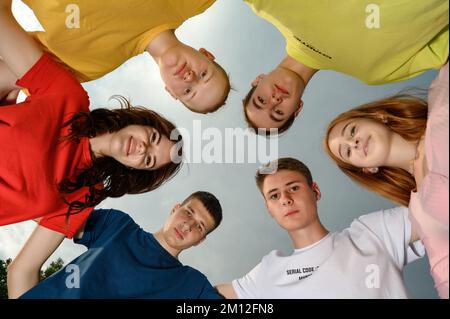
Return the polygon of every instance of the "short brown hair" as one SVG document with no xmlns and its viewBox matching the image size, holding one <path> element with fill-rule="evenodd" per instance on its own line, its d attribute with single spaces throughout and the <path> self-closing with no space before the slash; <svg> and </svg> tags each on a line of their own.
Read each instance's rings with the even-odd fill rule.
<svg viewBox="0 0 450 319">
<path fill-rule="evenodd" d="M 264 169 L 270 166 L 275 167 L 277 171 L 283 170 L 294 171 L 299 173 L 303 175 L 306 179 L 309 186 L 312 187 L 313 179 L 310 171 L 308 167 L 302 162 L 293 158 L 288 157 L 284 158 L 280 158 L 277 160 L 270 162 L 257 170 L 255 177 L 256 183 L 261 192 L 265 178 L 270 174 L 263 173 Z"/>
<path fill-rule="evenodd" d="M 252 122 L 248 116 L 247 112 L 247 108 L 251 98 L 257 86 L 253 86 L 247 94 L 242 101 L 243 105 L 244 113 L 244 117 L 247 123 L 248 127 L 254 129 L 257 134 L 267 137 L 271 135 L 272 134 L 270 128 L 259 128 L 256 124 Z M 280 127 L 279 126 L 277 134 L 279 135 L 285 132 L 293 125 L 295 118 L 295 114 L 292 114 L 290 118 Z"/>
<path fill-rule="evenodd" d="M 211 232 L 219 226 L 222 220 L 222 208 L 220 203 L 218 199 L 211 193 L 204 191 L 197 191 L 188 196 L 182 203 L 181 206 L 184 206 L 188 201 L 192 199 L 196 199 L 200 201 L 212 217 L 214 221 L 214 227 L 207 233 Z"/>
</svg>

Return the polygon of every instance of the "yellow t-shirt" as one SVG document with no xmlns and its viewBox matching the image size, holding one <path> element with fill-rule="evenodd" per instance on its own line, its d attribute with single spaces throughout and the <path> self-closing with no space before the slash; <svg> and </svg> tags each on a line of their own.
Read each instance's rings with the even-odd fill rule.
<svg viewBox="0 0 450 319">
<path fill-rule="evenodd" d="M 23 0 L 33 11 L 46 32 L 37 32 L 32 35 L 44 46 L 44 48 L 58 58 L 82 81 L 94 80 L 110 72 L 132 57 L 145 51 L 146 46 L 162 31 L 177 28 L 187 19 L 201 13 L 213 4 L 215 0 L 52 0 Z"/>
<path fill-rule="evenodd" d="M 272 23 L 285 37 L 287 54 L 305 65 L 317 69 L 330 69 L 353 76 L 369 84 L 380 84 L 404 80 L 417 75 L 431 68 L 438 68 L 447 62 L 449 51 L 449 0 L 275 0 L 245 0 L 256 14 Z"/>
</svg>

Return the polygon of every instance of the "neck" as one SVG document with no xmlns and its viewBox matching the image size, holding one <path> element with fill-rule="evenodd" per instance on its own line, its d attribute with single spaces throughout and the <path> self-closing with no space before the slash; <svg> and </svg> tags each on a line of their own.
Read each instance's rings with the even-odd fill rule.
<svg viewBox="0 0 450 319">
<path fill-rule="evenodd" d="M 393 134 L 392 138 L 391 147 L 386 166 L 394 167 L 403 169 L 413 175 L 412 167 L 411 165 L 418 154 L 418 141 L 408 141 L 404 139 L 404 138 L 397 134 Z"/>
<path fill-rule="evenodd" d="M 313 244 L 317 242 L 326 236 L 329 232 L 321 223 L 318 219 L 315 223 L 310 225 L 305 228 L 294 230 L 289 232 L 292 241 L 295 249 L 300 249 L 308 246 Z"/>
<path fill-rule="evenodd" d="M 154 236 L 155 238 L 162 247 L 170 254 L 175 258 L 178 259 L 178 257 L 182 250 L 179 250 L 174 248 L 170 246 L 164 238 L 162 229 L 161 229 L 155 233 Z"/>
<path fill-rule="evenodd" d="M 89 142 L 91 150 L 94 156 L 94 158 L 97 158 L 106 156 L 110 156 L 110 151 L 111 139 L 113 135 L 113 133 L 104 133 L 106 134 L 99 135 L 92 138 L 89 138 Z"/>
<path fill-rule="evenodd" d="M 157 35 L 151 42 L 147 45 L 146 50 L 152 57 L 158 65 L 162 56 L 170 49 L 176 46 L 182 44 L 175 35 L 174 30 L 166 30 Z"/>
<path fill-rule="evenodd" d="M 303 82 L 305 88 L 313 76 L 318 70 L 316 69 L 311 68 L 301 63 L 289 56 L 286 56 L 279 65 L 278 67 L 287 69 L 297 74 Z"/>
</svg>

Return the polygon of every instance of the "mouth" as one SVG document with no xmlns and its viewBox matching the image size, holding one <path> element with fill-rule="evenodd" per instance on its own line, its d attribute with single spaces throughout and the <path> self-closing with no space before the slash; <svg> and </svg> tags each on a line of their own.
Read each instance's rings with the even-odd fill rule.
<svg viewBox="0 0 450 319">
<path fill-rule="evenodd" d="M 126 155 L 128 156 L 134 152 L 136 148 L 136 143 L 133 137 L 131 135 L 126 144 Z"/>
<path fill-rule="evenodd" d="M 289 95 L 289 91 L 283 87 L 276 84 L 275 85 L 276 89 L 283 94 Z"/>
<path fill-rule="evenodd" d="M 364 153 L 367 158 L 368 150 L 369 142 L 371 137 L 372 136 L 369 136 L 366 141 L 366 142 L 364 146 Z"/>
<path fill-rule="evenodd" d="M 295 211 L 291 211 L 285 214 L 285 218 L 286 217 L 299 213 L 299 210 L 293 210 Z"/>
<path fill-rule="evenodd" d="M 177 236 L 182 240 L 184 239 L 184 238 L 181 232 L 176 228 L 174 228 L 175 231 Z"/>
<path fill-rule="evenodd" d="M 181 65 L 174 75 L 174 76 L 178 76 L 182 74 L 183 74 L 183 72 L 185 69 L 187 65 L 187 62 L 185 62 L 185 63 Z"/>
</svg>

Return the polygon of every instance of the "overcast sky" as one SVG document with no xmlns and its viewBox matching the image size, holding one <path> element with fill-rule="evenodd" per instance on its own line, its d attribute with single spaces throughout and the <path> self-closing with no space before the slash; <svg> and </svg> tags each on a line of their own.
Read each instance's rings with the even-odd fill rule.
<svg viewBox="0 0 450 319">
<path fill-rule="evenodd" d="M 128 61 L 118 69 L 102 78 L 83 85 L 89 94 L 92 108 L 107 106 L 107 100 L 111 95 L 120 94 L 130 98 L 133 104 L 146 106 L 161 113 L 181 127 L 192 130 L 194 120 L 201 120 L 202 128 L 217 127 L 223 132 L 225 128 L 245 127 L 241 100 L 250 87 L 250 83 L 256 75 L 270 71 L 285 55 L 283 38 L 274 27 L 254 14 L 246 4 L 239 0 L 219 0 L 203 14 L 186 21 L 176 32 L 177 36 L 186 43 L 196 48 L 205 47 L 214 53 L 218 62 L 225 67 L 237 92 L 232 92 L 226 106 L 218 112 L 208 116 L 192 113 L 176 102 L 165 92 L 156 65 L 148 54 L 143 54 Z M 240 164 L 187 164 L 173 180 L 151 193 L 106 200 L 99 207 L 120 209 L 129 214 L 147 231 L 154 232 L 163 224 L 173 206 L 195 190 L 208 190 L 219 198 L 224 210 L 223 224 L 200 245 L 181 254 L 181 261 L 202 271 L 213 284 L 224 282 L 243 276 L 257 264 L 263 256 L 275 248 L 289 253 L 292 249 L 290 238 L 269 216 L 254 182 L 254 176 L 258 163 Z M 407 87 L 427 88 L 436 74 L 433 70 L 409 81 L 381 86 L 368 86 L 356 79 L 330 71 L 320 71 L 311 81 L 304 95 L 304 110 L 288 133 L 279 139 L 279 155 L 296 157 L 308 165 L 322 192 L 322 198 L 319 203 L 319 214 L 325 226 L 331 231 L 339 231 L 349 226 L 352 220 L 362 214 L 395 206 L 391 203 L 359 187 L 343 175 L 324 153 L 321 145 L 327 124 L 338 114 L 354 106 L 395 93 Z M 406 271 L 406 282 L 414 298 L 436 298 L 426 258 L 407 266 Z M 0 259 L 15 256 L 34 227 L 33 221 L 0 228 Z M 83 252 L 84 248 L 66 240 L 50 259 L 63 258 L 66 263 Z M 14 12 L 22 25 L 29 30 L 36 30 L 40 26 L 19 2 L 15 0 Z"/>
</svg>

